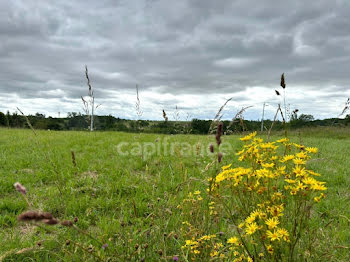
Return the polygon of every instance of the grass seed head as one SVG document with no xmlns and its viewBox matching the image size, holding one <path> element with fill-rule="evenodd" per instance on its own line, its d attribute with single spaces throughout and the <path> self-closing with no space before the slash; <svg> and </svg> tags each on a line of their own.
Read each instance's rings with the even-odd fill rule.
<svg viewBox="0 0 350 262">
<path fill-rule="evenodd" d="M 218 124 L 216 135 L 216 139 L 217 145 L 220 145 L 221 143 L 221 139 L 223 128 L 223 124 L 224 123 L 220 122 Z"/>
<path fill-rule="evenodd" d="M 15 189 L 19 192 L 24 195 L 26 195 L 27 191 L 25 187 L 21 184 L 18 182 L 17 181 L 14 185 Z"/>
<path fill-rule="evenodd" d="M 218 162 L 220 163 L 222 160 L 223 155 L 220 151 L 218 154 Z"/>
<path fill-rule="evenodd" d="M 281 83 L 280 84 L 283 89 L 285 89 L 286 85 L 285 86 L 284 72 L 281 76 Z"/>
<path fill-rule="evenodd" d="M 18 218 L 19 221 L 27 221 L 38 220 L 40 214 L 38 212 L 34 211 L 29 211 L 25 212 L 19 215 Z"/>
<path fill-rule="evenodd" d="M 212 143 L 209 148 L 211 153 L 214 153 L 214 147 Z"/>
<path fill-rule="evenodd" d="M 55 225 L 59 223 L 59 221 L 57 219 L 53 218 L 51 219 L 47 219 L 43 220 L 43 224 L 44 223 L 48 225 Z"/>
<path fill-rule="evenodd" d="M 73 226 L 73 222 L 70 220 L 64 220 L 66 221 L 62 221 L 61 224 L 62 225 L 68 227 L 69 227 Z"/>
</svg>

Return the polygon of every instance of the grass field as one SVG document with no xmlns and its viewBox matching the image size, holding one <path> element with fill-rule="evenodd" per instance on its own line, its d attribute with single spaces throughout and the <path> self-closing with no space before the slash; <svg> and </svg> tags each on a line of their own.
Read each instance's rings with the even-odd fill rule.
<svg viewBox="0 0 350 262">
<path fill-rule="evenodd" d="M 29 130 L 18 130 L 0 129 L 0 261 L 94 261 L 103 260 L 108 257 L 112 261 L 173 261 L 176 255 L 180 261 L 185 261 L 186 255 L 181 247 L 186 239 L 182 234 L 181 228 L 184 218 L 178 206 L 189 193 L 197 190 L 206 191 L 208 174 L 204 168 L 214 159 L 207 151 L 209 144 L 215 141 L 214 136 L 138 134 L 111 132 L 63 132 L 37 131 L 37 137 Z M 350 261 L 350 134 L 348 130 L 326 130 L 316 129 L 292 133 L 290 140 L 319 148 L 316 158 L 307 165 L 322 175 L 322 180 L 327 182 L 327 198 L 315 207 L 313 219 L 311 222 L 313 255 L 307 261 Z M 30 209 L 50 212 L 57 218 L 61 220 L 77 218 L 76 226 L 80 231 L 72 227 L 37 225 L 17 221 L 17 216 L 22 212 Z M 224 144 L 222 165 L 239 164 L 235 155 L 242 145 L 238 135 L 222 137 Z M 26 196 L 32 207 L 29 207 L 22 195 L 14 189 L 14 182 L 19 182 L 26 187 L 28 192 Z M 217 230 L 229 235 L 228 229 L 222 223 Z M 74 152 L 76 165 L 73 164 L 71 151 Z"/>
</svg>

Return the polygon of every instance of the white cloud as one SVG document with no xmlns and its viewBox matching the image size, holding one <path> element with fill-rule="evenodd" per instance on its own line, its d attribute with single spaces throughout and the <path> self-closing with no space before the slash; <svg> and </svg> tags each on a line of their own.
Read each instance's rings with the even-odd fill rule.
<svg viewBox="0 0 350 262">
<path fill-rule="evenodd" d="M 258 59 L 254 58 L 247 58 L 229 57 L 231 58 L 222 59 L 214 61 L 214 65 L 218 66 L 219 67 L 238 68 L 250 66 L 258 61 Z"/>
</svg>

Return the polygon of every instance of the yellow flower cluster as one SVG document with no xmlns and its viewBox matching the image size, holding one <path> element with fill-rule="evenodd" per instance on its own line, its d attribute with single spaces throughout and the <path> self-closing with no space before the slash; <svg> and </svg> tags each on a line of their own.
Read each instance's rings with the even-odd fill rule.
<svg viewBox="0 0 350 262">
<path fill-rule="evenodd" d="M 181 247 L 184 249 L 189 248 L 190 253 L 193 254 L 194 258 L 199 258 L 202 254 L 203 253 L 209 253 L 210 257 L 214 258 L 215 257 L 221 258 L 225 258 L 225 254 L 221 252 L 224 246 L 223 243 L 214 240 L 218 237 L 214 234 L 210 235 L 204 235 L 196 239 L 194 238 L 190 240 L 186 240 L 185 245 Z"/>
<path fill-rule="evenodd" d="M 269 180 L 278 180 L 282 177 L 287 184 L 283 188 L 289 191 L 291 195 L 306 194 L 310 191 L 322 191 L 327 189 L 324 182 L 317 181 L 313 176 L 319 176 L 319 174 L 305 168 L 307 161 L 311 158 L 310 154 L 314 154 L 318 152 L 317 148 L 311 147 L 305 147 L 301 145 L 289 142 L 287 138 L 280 139 L 275 142 L 264 143 L 261 138 L 255 138 L 256 132 L 241 138 L 242 141 L 251 142 L 244 145 L 242 150 L 237 153 L 240 161 L 246 160 L 252 162 L 252 167 L 246 168 L 242 167 L 230 168 L 230 166 L 223 167 L 223 171 L 217 175 L 211 189 L 213 190 L 222 182 L 226 180 L 232 181 L 232 185 L 236 187 L 242 184 L 242 181 L 249 181 L 249 183 L 245 182 L 246 190 L 251 191 L 255 190 L 262 194 L 266 189 L 262 182 Z M 281 143 L 287 150 L 293 147 L 298 151 L 294 154 L 285 154 L 279 157 L 277 150 L 280 146 Z M 322 198 L 323 194 L 318 197 Z"/>
<path fill-rule="evenodd" d="M 201 192 L 198 190 L 192 193 L 192 192 L 189 193 L 187 198 L 182 201 L 184 202 L 191 202 L 193 204 L 199 201 L 202 201 L 203 199 L 201 195 Z"/>
<path fill-rule="evenodd" d="M 318 148 L 309 147 L 291 142 L 288 138 L 283 138 L 273 142 L 266 142 L 262 139 L 256 137 L 256 131 L 240 139 L 244 144 L 242 150 L 236 153 L 239 161 L 247 164 L 233 168 L 231 164 L 223 167 L 221 172 L 209 180 L 210 182 L 208 208 L 210 215 L 215 214 L 213 210 L 220 210 L 227 213 L 216 217 L 222 219 L 229 218 L 237 232 L 224 243 L 215 235 L 206 235 L 187 240 L 183 248 L 189 248 L 191 254 L 198 256 L 207 250 L 210 258 L 230 258 L 230 261 L 276 261 L 280 259 L 293 257 L 295 242 L 299 240 L 296 233 L 300 234 L 306 227 L 312 205 L 322 200 L 326 195 L 322 192 L 318 192 L 327 190 L 325 183 L 315 179 L 321 175 L 308 168 L 307 164 L 314 154 L 318 154 Z M 193 192 L 186 201 L 195 202 L 199 200 L 200 192 Z"/>
</svg>

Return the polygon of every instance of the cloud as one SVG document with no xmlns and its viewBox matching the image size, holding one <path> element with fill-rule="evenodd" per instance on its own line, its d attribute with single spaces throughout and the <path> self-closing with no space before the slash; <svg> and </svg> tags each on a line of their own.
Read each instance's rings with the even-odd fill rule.
<svg viewBox="0 0 350 262">
<path fill-rule="evenodd" d="M 259 60 L 252 58 L 244 58 L 230 57 L 232 58 L 221 59 L 214 62 L 214 66 L 215 65 L 219 67 L 238 68 L 245 67 L 253 64 L 257 62 Z"/>
<path fill-rule="evenodd" d="M 139 84 L 143 118 L 162 119 L 161 109 L 172 111 L 176 105 L 182 108 L 184 118 L 187 113 L 199 118 L 211 118 L 226 99 L 232 96 L 238 98 L 229 108 L 228 118 L 243 105 L 254 105 L 247 113 L 247 117 L 259 119 L 263 102 L 278 102 L 273 91 L 278 88 L 280 73 L 285 72 L 287 85 L 288 103 L 300 110 L 322 118 L 336 116 L 350 92 L 350 80 L 347 73 L 350 63 L 350 21 L 347 17 L 350 10 L 350 4 L 347 0 L 307 2 L 299 0 L 278 2 L 270 0 L 258 1 L 219 1 L 204 0 L 168 2 L 159 0 L 129 1 L 102 0 L 41 2 L 32 0 L 20 1 L 1 1 L 0 7 L 0 111 L 14 111 L 18 105 L 27 113 L 41 112 L 51 116 L 60 112 L 81 111 L 80 97 L 88 94 L 83 66 L 88 65 L 92 86 L 95 90 L 96 100 L 103 104 L 98 113 L 130 118 L 136 118 L 135 107 L 135 85 Z"/>
</svg>

